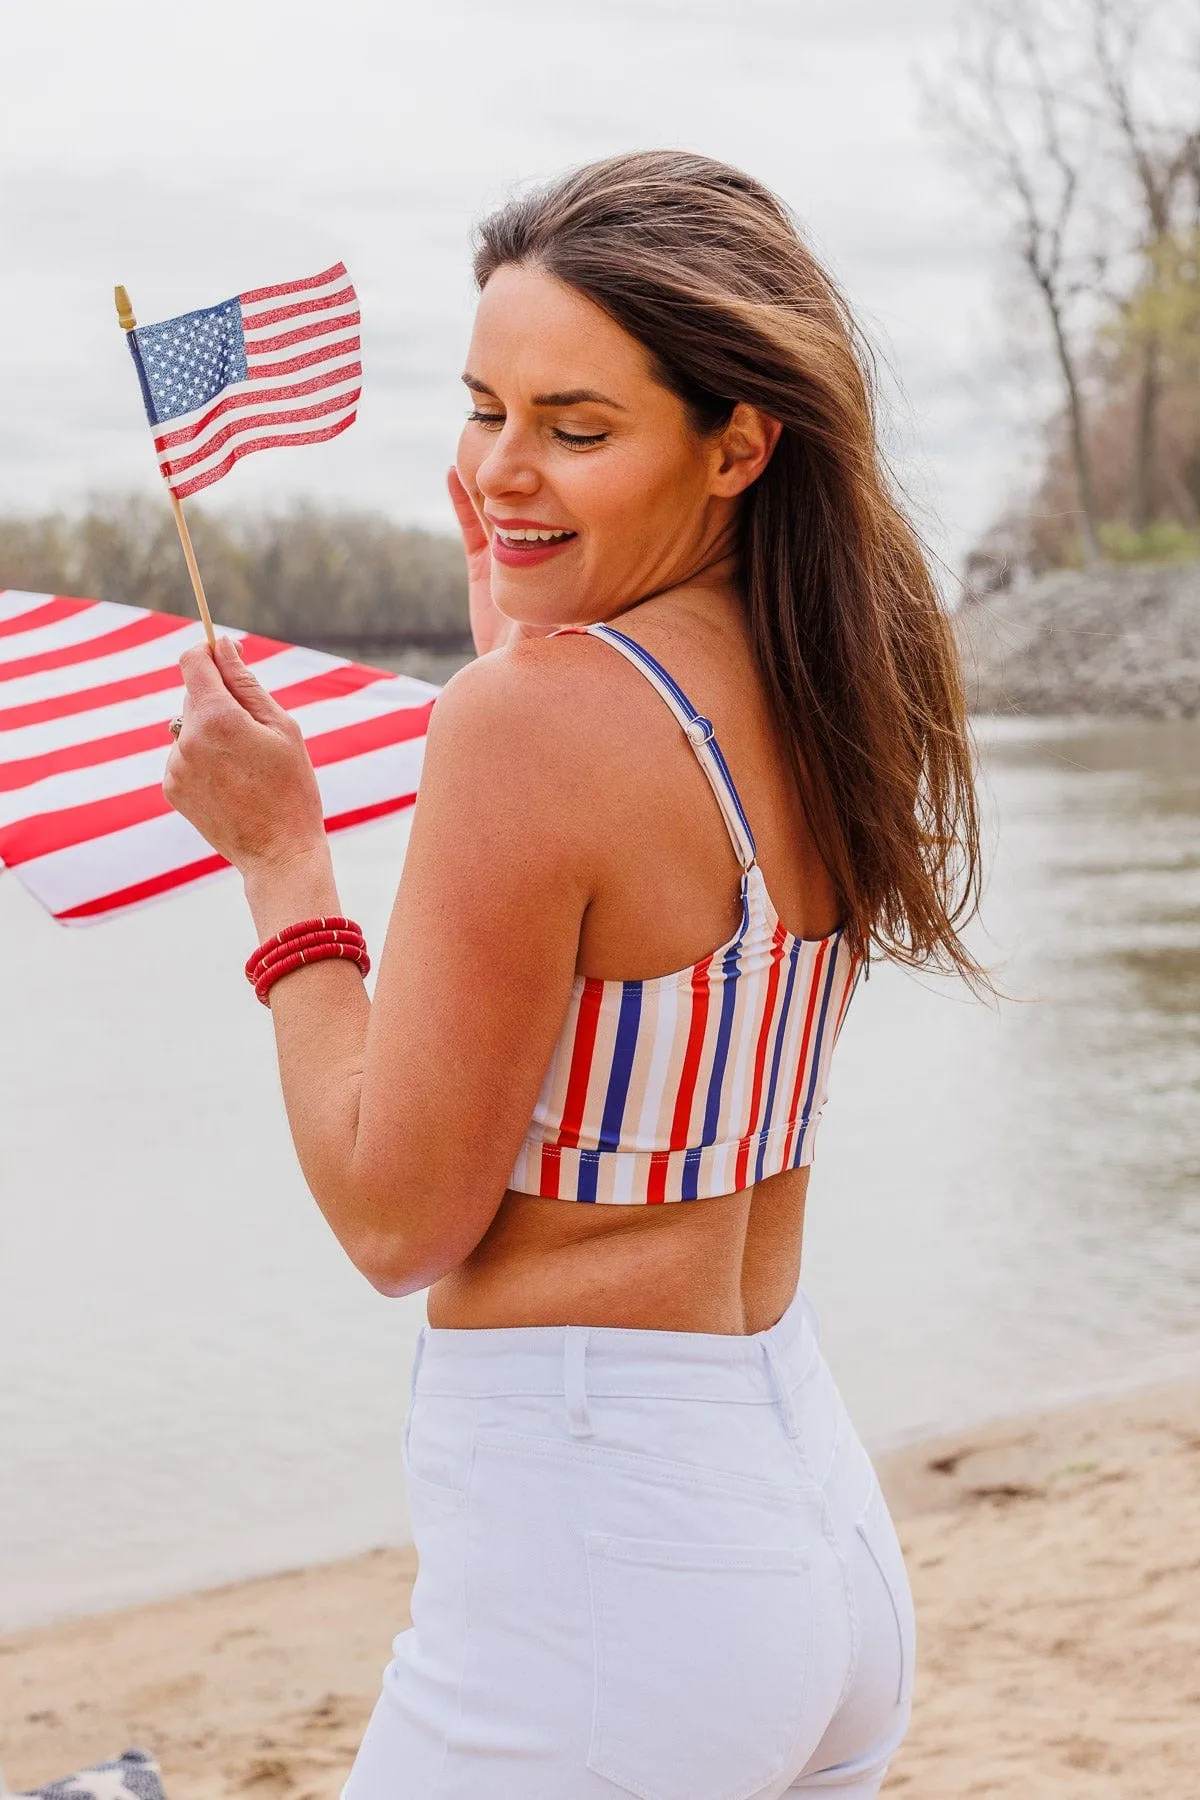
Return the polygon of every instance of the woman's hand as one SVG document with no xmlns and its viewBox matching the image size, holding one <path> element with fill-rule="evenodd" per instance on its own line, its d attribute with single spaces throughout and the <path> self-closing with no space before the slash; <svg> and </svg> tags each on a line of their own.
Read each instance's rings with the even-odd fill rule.
<svg viewBox="0 0 1200 1800">
<path fill-rule="evenodd" d="M 322 806 L 314 770 L 298 726 L 264 689 L 244 663 L 235 640 L 221 636 L 213 653 L 205 645 L 186 651 L 179 662 L 187 690 L 182 731 L 168 761 L 162 789 L 170 805 L 190 821 L 207 841 L 245 876 L 259 868 L 283 865 L 326 849 Z"/>
<path fill-rule="evenodd" d="M 498 611 L 491 597 L 491 556 L 487 535 L 471 498 L 456 469 L 453 465 L 447 473 L 447 486 L 463 540 L 467 566 L 470 628 L 477 653 L 483 655 L 513 640 L 520 633 L 517 624 Z"/>
<path fill-rule="evenodd" d="M 491 589 L 491 556 L 488 538 L 472 500 L 454 466 L 447 473 L 447 485 L 463 539 L 467 565 L 470 627 L 477 654 L 482 655 L 524 637 L 543 637 L 553 632 L 554 626 L 530 627 L 508 617 L 495 606 Z"/>
</svg>

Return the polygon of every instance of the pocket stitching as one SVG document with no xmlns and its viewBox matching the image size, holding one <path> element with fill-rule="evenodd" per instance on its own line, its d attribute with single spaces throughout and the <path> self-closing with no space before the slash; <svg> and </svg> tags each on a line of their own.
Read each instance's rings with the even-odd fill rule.
<svg viewBox="0 0 1200 1800">
<path fill-rule="evenodd" d="M 810 1561 L 800 1549 L 787 1546 L 724 1546 L 717 1544 L 686 1544 L 666 1540 L 636 1539 L 595 1532 L 585 1532 L 585 1548 L 589 1556 L 630 1566 L 699 1572 L 733 1569 L 754 1572 L 807 1572 Z"/>
</svg>

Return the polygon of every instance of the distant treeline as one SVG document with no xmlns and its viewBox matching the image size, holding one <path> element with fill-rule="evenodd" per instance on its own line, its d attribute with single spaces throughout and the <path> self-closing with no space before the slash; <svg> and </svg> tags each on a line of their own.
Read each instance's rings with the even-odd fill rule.
<svg viewBox="0 0 1200 1800">
<path fill-rule="evenodd" d="M 221 623 L 307 644 L 377 649 L 402 644 L 450 650 L 469 645 L 464 556 L 457 537 L 399 525 L 378 514 L 301 505 L 264 515 L 214 514 L 189 506 L 189 521 L 213 616 Z M 166 496 L 96 501 L 83 513 L 0 518 L 0 587 L 82 595 L 194 616 L 195 606 Z"/>
</svg>

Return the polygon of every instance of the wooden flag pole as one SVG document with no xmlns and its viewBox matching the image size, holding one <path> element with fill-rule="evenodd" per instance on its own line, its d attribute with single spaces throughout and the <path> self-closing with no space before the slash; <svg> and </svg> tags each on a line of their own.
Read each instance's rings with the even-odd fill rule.
<svg viewBox="0 0 1200 1800">
<path fill-rule="evenodd" d="M 215 633 L 189 531 L 180 500 L 168 485 L 168 494 L 202 623 L 210 649 L 215 650 Z"/>
<path fill-rule="evenodd" d="M 180 501 L 168 483 L 168 494 L 199 613 L 210 649 L 215 651 L 215 633 L 187 522 Z M 126 288 L 119 285 L 113 289 L 119 325 L 124 332 L 131 333 L 136 329 L 136 322 Z"/>
</svg>

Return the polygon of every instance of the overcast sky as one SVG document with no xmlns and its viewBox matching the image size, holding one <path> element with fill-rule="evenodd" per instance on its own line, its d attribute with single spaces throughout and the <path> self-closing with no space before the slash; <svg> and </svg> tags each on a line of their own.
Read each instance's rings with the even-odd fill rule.
<svg viewBox="0 0 1200 1800">
<path fill-rule="evenodd" d="M 93 489 L 159 487 L 133 373 L 112 309 L 111 285 L 124 281 L 143 323 L 345 260 L 363 301 L 365 389 L 358 425 L 330 446 L 258 456 L 238 466 L 210 499 L 242 506 L 299 495 L 379 507 L 400 520 L 449 526 L 442 482 L 465 408 L 459 381 L 471 310 L 467 239 L 472 220 L 521 182 L 624 148 L 671 145 L 698 149 L 742 165 L 783 193 L 844 285 L 908 396 L 892 430 L 897 459 L 942 548 L 958 554 L 999 507 L 1017 455 L 1005 422 L 997 298 L 998 238 L 924 126 L 915 69 L 936 70 L 946 54 L 957 0 L 288 0 L 207 0 L 190 7 L 157 0 L 30 0 L 0 6 L 0 510 L 68 505 Z"/>
</svg>

